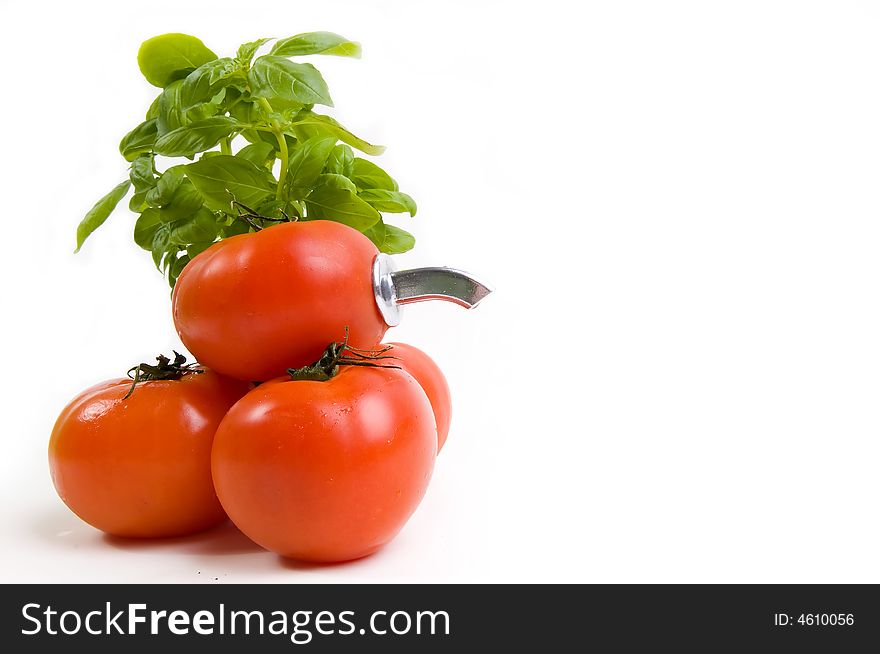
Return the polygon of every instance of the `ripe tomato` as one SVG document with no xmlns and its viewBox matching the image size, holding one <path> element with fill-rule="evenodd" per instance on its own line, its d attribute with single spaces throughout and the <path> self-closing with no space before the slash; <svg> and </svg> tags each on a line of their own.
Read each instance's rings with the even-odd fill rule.
<svg viewBox="0 0 880 654">
<path fill-rule="evenodd" d="M 287 557 L 316 562 L 346 561 L 369 555 L 391 540 L 406 522 L 424 495 L 432 472 L 437 448 L 436 424 L 428 397 L 412 376 L 398 368 L 343 367 L 330 381 L 296 381 L 279 379 L 260 385 L 235 404 L 221 423 L 214 440 L 212 466 L 215 487 L 223 507 L 240 530 L 261 546 Z"/>
<path fill-rule="evenodd" d="M 448 436 L 451 417 L 451 399 L 449 387 L 444 375 L 435 362 L 424 352 L 410 345 L 401 343 L 388 343 L 392 348 L 387 354 L 398 359 L 394 363 L 400 366 L 416 379 L 425 392 L 433 408 L 438 430 L 438 453 L 442 448 Z"/>
<path fill-rule="evenodd" d="M 388 328 L 376 305 L 372 283 L 372 263 L 379 251 L 366 236 L 347 226 L 326 220 L 279 224 L 257 232 L 223 239 L 194 258 L 183 270 L 176 283 L 172 297 L 174 323 L 183 342 L 201 363 L 219 372 L 248 381 L 263 381 L 283 374 L 288 367 L 299 367 L 316 360 L 329 342 L 339 339 L 348 325 L 351 345 L 369 347 L 379 342 Z"/>
<path fill-rule="evenodd" d="M 128 399 L 123 399 L 132 384 L 130 379 L 115 379 L 92 387 L 80 394 L 61 413 L 54 427 L 49 444 L 49 461 L 52 478 L 58 494 L 71 510 L 87 523 L 110 534 L 127 537 L 166 537 L 188 534 L 208 528 L 224 520 L 225 516 L 213 488 L 210 470 L 210 450 L 215 431 L 229 407 L 248 391 L 248 384 L 206 371 L 201 374 L 188 374 L 177 380 L 156 380 L 139 383 Z"/>
</svg>

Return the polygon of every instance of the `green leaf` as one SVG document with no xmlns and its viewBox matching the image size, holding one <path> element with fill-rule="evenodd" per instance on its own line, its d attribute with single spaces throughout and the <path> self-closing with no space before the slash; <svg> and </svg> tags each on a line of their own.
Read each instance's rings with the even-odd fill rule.
<svg viewBox="0 0 880 654">
<path fill-rule="evenodd" d="M 197 105 L 189 109 L 184 112 L 184 124 L 188 124 L 191 122 L 197 122 L 214 116 L 219 114 L 223 115 L 221 108 L 226 90 L 224 87 L 218 94 L 208 101 Z"/>
<path fill-rule="evenodd" d="M 376 156 L 382 154 L 385 150 L 384 146 L 374 145 L 356 136 L 331 117 L 309 111 L 305 111 L 300 113 L 291 125 L 296 136 L 306 138 L 319 134 L 327 134 L 336 136 L 338 140 L 350 145 L 367 154 Z"/>
<path fill-rule="evenodd" d="M 337 34 L 329 32 L 313 32 L 305 33 L 279 40 L 273 47 L 270 54 L 286 57 L 302 55 L 319 54 L 359 58 L 361 54 L 361 47 L 359 43 L 351 41 Z"/>
<path fill-rule="evenodd" d="M 266 119 L 260 107 L 255 103 L 248 100 L 243 100 L 230 107 L 229 114 L 244 124 L 252 124 L 265 121 Z M 277 149 L 278 146 L 276 137 L 271 133 L 251 129 L 247 129 L 242 131 L 241 135 L 251 143 L 267 143 Z"/>
<path fill-rule="evenodd" d="M 197 212 L 205 210 L 203 198 L 193 185 L 188 179 L 185 178 L 170 200 L 163 204 L 161 214 L 161 219 L 165 222 L 171 222 L 183 219 L 191 219 Z"/>
<path fill-rule="evenodd" d="M 409 233 L 404 230 L 392 225 L 380 221 L 364 232 L 377 247 L 382 252 L 388 254 L 397 254 L 406 252 L 412 249 L 415 243 L 415 238 Z"/>
<path fill-rule="evenodd" d="M 142 154 L 133 161 L 130 167 L 129 178 L 135 190 L 129 202 L 129 206 L 130 210 L 139 213 L 147 206 L 146 199 L 147 195 L 157 184 L 157 180 L 154 174 L 153 154 Z"/>
<path fill-rule="evenodd" d="M 176 221 L 171 227 L 170 238 L 171 243 L 185 247 L 194 242 L 212 241 L 218 234 L 219 227 L 213 213 L 203 208 L 185 220 Z"/>
<path fill-rule="evenodd" d="M 269 38 L 262 38 L 241 45 L 238 49 L 236 59 L 241 63 L 249 65 L 255 53 L 260 47 L 271 39 Z"/>
<path fill-rule="evenodd" d="M 184 113 L 180 105 L 180 91 L 184 80 L 177 80 L 169 85 L 160 95 L 157 108 L 158 112 L 157 121 L 158 135 L 161 136 L 183 125 L 185 121 Z"/>
<path fill-rule="evenodd" d="M 294 149 L 289 159 L 287 175 L 287 187 L 291 198 L 298 199 L 305 197 L 324 167 L 326 162 L 332 151 L 336 142 L 336 137 L 318 136 L 305 141 Z"/>
<path fill-rule="evenodd" d="M 360 231 L 364 231 L 378 222 L 381 218 L 380 214 L 366 202 L 350 191 L 327 187 L 318 187 L 305 199 L 308 211 L 308 220 L 321 219 L 336 221 L 350 226 Z"/>
<path fill-rule="evenodd" d="M 265 142 L 260 142 L 253 144 L 247 145 L 237 152 L 235 156 L 246 160 L 259 167 L 264 167 L 270 160 L 274 160 L 275 156 L 275 148 L 271 145 Z"/>
<path fill-rule="evenodd" d="M 326 173 L 318 176 L 316 180 L 315 185 L 347 190 L 355 193 L 357 192 L 357 188 L 353 182 L 347 177 L 340 174 Z"/>
<path fill-rule="evenodd" d="M 145 120 L 153 119 L 158 117 L 159 113 L 159 102 L 162 94 L 160 92 L 152 102 L 147 111 L 145 116 Z"/>
<path fill-rule="evenodd" d="M 200 66 L 184 78 L 180 91 L 180 106 L 183 111 L 187 111 L 200 104 L 206 102 L 216 95 L 225 84 L 231 81 L 237 70 L 234 60 L 230 58 L 222 58 L 210 61 Z"/>
<path fill-rule="evenodd" d="M 178 33 L 170 33 L 153 37 L 143 42 L 138 53 L 138 65 L 146 80 L 155 86 L 164 87 L 176 80 L 183 78 L 191 71 L 205 63 L 218 57 L 196 37 Z"/>
<path fill-rule="evenodd" d="M 397 191 L 392 191 L 380 189 L 368 189 L 360 192 L 359 197 L 367 202 L 375 208 L 383 212 L 398 213 L 408 212 L 412 216 L 416 215 L 417 207 L 415 201 L 407 194 Z"/>
<path fill-rule="evenodd" d="M 166 170 L 159 178 L 155 188 L 148 192 L 146 200 L 150 207 L 160 207 L 171 202 L 171 201 L 184 179 L 184 166 L 175 166 Z"/>
<path fill-rule="evenodd" d="M 129 208 L 132 212 L 139 213 L 147 208 L 146 197 L 148 191 L 141 191 L 133 194 L 130 199 L 129 204 Z"/>
<path fill-rule="evenodd" d="M 187 247 L 187 252 L 191 260 L 193 258 L 210 247 L 216 241 L 212 241 L 208 241 L 195 243 L 190 243 Z M 242 221 L 236 221 L 243 223 L 247 229 L 247 224 Z M 224 232 L 223 236 L 225 239 L 226 235 Z"/>
<path fill-rule="evenodd" d="M 151 151 L 157 138 L 157 122 L 154 118 L 143 122 L 123 137 L 119 145 L 119 151 L 127 161 L 131 161 L 141 154 Z"/>
<path fill-rule="evenodd" d="M 187 254 L 175 259 L 171 264 L 168 270 L 169 284 L 173 288 L 184 267 L 188 264 L 191 259 L 191 255 Z"/>
<path fill-rule="evenodd" d="M 352 150 L 346 143 L 335 146 L 328 159 L 326 167 L 328 172 L 340 175 L 349 176 L 352 174 L 354 155 Z"/>
<path fill-rule="evenodd" d="M 159 226 L 154 235 L 151 247 L 153 261 L 157 268 L 161 271 L 162 261 L 169 252 L 169 248 L 171 244 L 170 239 L 171 228 L 167 223 Z"/>
<path fill-rule="evenodd" d="M 130 181 L 127 179 L 115 187 L 107 194 L 98 201 L 87 213 L 80 223 L 77 229 L 77 245 L 74 252 L 78 252 L 89 235 L 102 225 L 128 191 L 131 185 Z"/>
<path fill-rule="evenodd" d="M 234 219 L 231 224 L 224 226 L 221 230 L 221 238 L 226 238 L 247 233 L 250 231 L 250 227 L 244 220 Z"/>
<path fill-rule="evenodd" d="M 152 250 L 153 240 L 156 232 L 162 224 L 160 214 L 160 210 L 155 208 L 147 208 L 141 214 L 136 221 L 134 229 L 134 237 L 135 243 L 145 250 Z"/>
<path fill-rule="evenodd" d="M 154 152 L 167 156 L 192 156 L 197 153 L 214 147 L 224 138 L 228 137 L 240 124 L 233 118 L 222 116 L 215 116 L 177 128 L 158 138 L 154 146 Z"/>
<path fill-rule="evenodd" d="M 129 178 L 136 192 L 144 192 L 154 187 L 157 183 L 154 173 L 153 156 L 150 154 L 141 154 L 132 161 L 130 168 Z"/>
<path fill-rule="evenodd" d="M 310 64 L 294 63 L 280 56 L 265 55 L 257 58 L 248 74 L 251 93 L 254 97 L 274 98 L 306 104 L 319 104 L 333 106 L 326 83 L 318 70 Z"/>
<path fill-rule="evenodd" d="M 356 184 L 359 189 L 381 189 L 395 191 L 399 190 L 396 182 L 379 166 L 368 160 L 356 157 L 353 162 L 351 180 Z"/>
<path fill-rule="evenodd" d="M 202 195 L 209 208 L 229 212 L 231 207 L 231 193 L 238 201 L 251 206 L 275 192 L 275 181 L 269 172 L 256 166 L 250 162 L 234 156 L 219 155 L 199 160 L 186 166 L 186 172 L 188 177 Z"/>
</svg>

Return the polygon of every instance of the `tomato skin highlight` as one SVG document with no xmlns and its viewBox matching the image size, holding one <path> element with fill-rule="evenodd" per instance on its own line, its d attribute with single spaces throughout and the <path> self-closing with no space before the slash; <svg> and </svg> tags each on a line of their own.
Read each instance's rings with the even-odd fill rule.
<svg viewBox="0 0 880 654">
<path fill-rule="evenodd" d="M 400 366 L 405 370 L 418 382 L 425 392 L 432 406 L 435 416 L 438 432 L 438 454 L 446 442 L 450 426 L 452 410 L 450 389 L 446 379 L 438 365 L 423 351 L 411 345 L 402 343 L 393 342 L 388 344 L 393 347 L 387 354 L 399 359 L 393 363 Z"/>
<path fill-rule="evenodd" d="M 256 388 L 234 405 L 219 427 L 213 445 L 212 466 L 215 487 L 223 507 L 239 529 L 258 544 L 285 557 L 314 562 L 337 562 L 361 558 L 376 551 L 396 535 L 422 500 L 432 473 L 437 447 L 436 424 L 428 397 L 415 380 L 403 370 L 344 366 L 337 376 L 326 382 L 273 380 Z"/>
<path fill-rule="evenodd" d="M 110 380 L 87 389 L 68 404 L 57 419 L 49 442 L 49 462 L 52 479 L 59 496 L 72 511 L 93 527 L 115 536 L 145 538 L 180 536 L 200 531 L 221 523 L 226 517 L 214 491 L 210 471 L 210 450 L 215 431 L 226 412 L 249 388 L 248 384 L 206 371 L 201 374 L 189 374 L 178 380 L 156 380 L 139 383 L 129 398 L 123 399 L 132 384 L 130 379 Z"/>
<path fill-rule="evenodd" d="M 278 224 L 257 232 L 231 237 L 214 244 L 186 265 L 175 285 L 172 300 L 174 323 L 183 342 L 201 363 L 218 372 L 244 380 L 263 381 L 283 374 L 290 367 L 299 367 L 315 361 L 330 342 L 343 340 L 347 326 L 351 345 L 370 348 L 380 341 L 387 327 L 377 307 L 372 284 L 372 265 L 378 250 L 366 236 L 347 226 L 327 220 Z"/>
</svg>

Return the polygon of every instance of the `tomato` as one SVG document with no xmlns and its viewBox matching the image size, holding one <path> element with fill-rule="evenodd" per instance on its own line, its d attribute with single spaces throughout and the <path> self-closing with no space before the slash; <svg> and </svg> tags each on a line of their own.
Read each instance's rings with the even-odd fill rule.
<svg viewBox="0 0 880 654">
<path fill-rule="evenodd" d="M 431 405 L 425 393 L 413 377 L 401 369 L 346 366 L 328 381 L 273 380 L 257 387 L 233 406 L 218 428 L 213 447 L 212 466 L 215 487 L 223 507 L 239 529 L 258 544 L 284 556 L 306 561 L 332 562 L 356 559 L 373 553 L 396 535 L 421 501 L 431 476 L 437 449 L 437 429 Z"/>
<path fill-rule="evenodd" d="M 80 394 L 61 413 L 54 427 L 49 444 L 49 464 L 55 488 L 68 507 L 87 523 L 110 534 L 126 537 L 170 537 L 197 532 L 224 521 L 225 515 L 213 489 L 210 467 L 211 444 L 217 427 L 230 406 L 247 392 L 249 385 L 206 371 L 201 374 L 188 374 L 177 380 L 153 380 L 139 383 L 127 399 L 123 399 L 132 385 L 129 379 L 115 379 L 92 387 Z"/>
<path fill-rule="evenodd" d="M 424 352 L 410 345 L 401 343 L 388 343 L 392 348 L 387 354 L 398 359 L 395 363 L 400 366 L 416 379 L 425 392 L 433 408 L 438 430 L 438 453 L 442 448 L 448 436 L 451 417 L 451 399 L 449 387 L 445 377 L 435 362 Z"/>
<path fill-rule="evenodd" d="M 221 373 L 249 381 L 262 381 L 283 374 L 288 367 L 300 367 L 317 359 L 328 343 L 342 338 L 346 325 L 350 331 L 350 344 L 369 348 L 380 341 L 387 328 L 375 301 L 372 280 L 372 263 L 379 251 L 366 236 L 347 226 L 331 221 L 308 221 L 275 225 L 258 232 L 231 237 L 214 244 L 186 265 L 176 283 L 172 297 L 174 323 L 183 342 L 201 363 Z"/>
</svg>

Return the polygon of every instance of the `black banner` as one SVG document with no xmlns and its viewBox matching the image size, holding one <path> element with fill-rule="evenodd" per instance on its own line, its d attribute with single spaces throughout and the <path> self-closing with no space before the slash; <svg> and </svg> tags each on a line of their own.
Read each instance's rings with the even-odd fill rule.
<svg viewBox="0 0 880 654">
<path fill-rule="evenodd" d="M 87 647 L 89 652 L 192 652 L 194 647 L 210 647 L 210 652 L 338 652 L 342 651 L 441 652 L 483 644 L 520 651 L 570 652 L 602 644 L 618 651 L 642 651 L 646 638 L 662 651 L 708 651 L 737 646 L 757 651 L 854 651 L 880 643 L 880 601 L 876 586 L 806 585 L 601 585 L 595 586 L 505 585 L 485 586 L 453 585 L 233 585 L 175 586 L 153 585 L 3 585 L 0 606 L 0 645 L 4 651 L 61 651 L 62 646 Z"/>
</svg>

